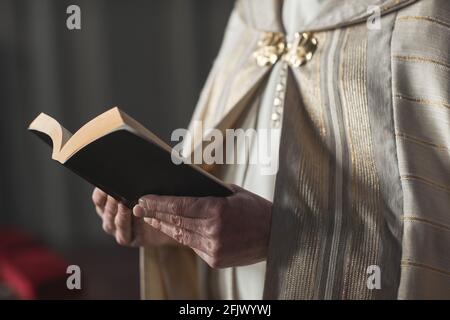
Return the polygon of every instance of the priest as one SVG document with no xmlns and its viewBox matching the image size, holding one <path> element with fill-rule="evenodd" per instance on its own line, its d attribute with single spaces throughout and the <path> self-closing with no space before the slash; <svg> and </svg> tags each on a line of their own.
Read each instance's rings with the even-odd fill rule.
<svg viewBox="0 0 450 320">
<path fill-rule="evenodd" d="M 180 243 L 175 248 L 189 247 L 212 268 L 237 267 L 266 261 L 264 297 L 271 299 L 419 299 L 450 298 L 450 91 L 448 85 L 450 74 L 450 3 L 446 0 L 283 0 L 241 0 L 236 3 L 222 46 L 192 120 L 201 120 L 204 127 L 222 130 L 237 127 L 255 107 L 257 127 L 281 128 L 279 165 L 273 199 L 234 180 L 233 196 L 225 198 L 192 198 L 149 195 L 143 197 L 131 213 L 97 190 L 93 195 L 99 214 L 105 217 L 105 205 L 125 220 L 113 231 L 131 241 L 130 220 L 134 219 Z M 217 166 L 211 170 L 221 178 L 222 166 Z M 370 284 L 374 270 L 379 280 L 375 286 Z M 246 178 L 257 186 L 258 174 Z"/>
</svg>

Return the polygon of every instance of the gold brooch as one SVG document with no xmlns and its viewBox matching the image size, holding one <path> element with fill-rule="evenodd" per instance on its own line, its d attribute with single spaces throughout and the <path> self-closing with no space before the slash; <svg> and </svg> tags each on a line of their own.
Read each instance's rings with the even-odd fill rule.
<svg viewBox="0 0 450 320">
<path fill-rule="evenodd" d="M 286 44 L 285 36 L 281 33 L 277 32 L 266 32 L 258 43 L 258 49 L 253 54 L 258 65 L 262 67 L 275 64 L 281 57 L 293 67 L 298 67 L 303 65 L 311 59 L 318 45 L 317 39 L 310 33 L 295 33 L 293 41 Z"/>
<path fill-rule="evenodd" d="M 298 67 L 303 65 L 307 62 L 311 60 L 316 49 L 318 43 L 316 38 L 310 33 L 295 33 L 293 42 L 287 44 L 287 52 L 284 58 L 292 67 Z"/>
<path fill-rule="evenodd" d="M 283 34 L 278 32 L 265 32 L 261 39 L 258 43 L 258 48 L 253 54 L 257 64 L 262 67 L 272 65 L 276 63 L 280 57 L 284 54 L 285 50 L 285 38 Z"/>
</svg>

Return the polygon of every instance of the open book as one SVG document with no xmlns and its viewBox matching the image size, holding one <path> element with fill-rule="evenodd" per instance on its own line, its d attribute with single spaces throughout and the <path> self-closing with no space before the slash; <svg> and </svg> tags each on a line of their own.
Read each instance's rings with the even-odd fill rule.
<svg viewBox="0 0 450 320">
<path fill-rule="evenodd" d="M 48 144 L 53 147 L 52 158 L 89 182 L 130 207 L 134 205 L 141 196 L 148 194 L 183 196 L 228 196 L 233 192 L 222 182 L 199 167 L 194 165 L 184 163 L 177 165 L 172 161 L 171 148 L 146 128 L 118 108 L 113 108 L 90 121 L 73 135 L 50 116 L 42 113 L 31 123 L 28 129 L 33 132 Z"/>
</svg>

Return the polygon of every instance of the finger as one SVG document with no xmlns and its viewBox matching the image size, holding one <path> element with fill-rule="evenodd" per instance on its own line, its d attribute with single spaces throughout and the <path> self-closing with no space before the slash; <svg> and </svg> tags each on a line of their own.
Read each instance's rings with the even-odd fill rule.
<svg viewBox="0 0 450 320">
<path fill-rule="evenodd" d="M 102 217 L 103 221 L 103 230 L 107 233 L 111 235 L 115 235 L 116 228 L 115 227 L 115 216 L 117 212 L 118 206 L 118 202 L 114 199 L 108 195 L 107 200 Z"/>
<path fill-rule="evenodd" d="M 144 221 L 150 225 L 157 230 L 165 234 L 178 242 L 183 245 L 193 248 L 197 249 L 206 253 L 212 249 L 212 243 L 210 239 L 202 237 L 202 236 L 194 232 L 169 224 L 165 222 L 150 218 L 144 218 Z"/>
<path fill-rule="evenodd" d="M 115 234 L 115 225 L 113 219 L 112 220 L 110 216 L 103 216 L 102 228 L 106 233 L 114 236 Z"/>
<path fill-rule="evenodd" d="M 101 218 L 103 218 L 104 210 L 104 209 L 97 206 L 95 206 L 95 208 L 97 215 Z"/>
<path fill-rule="evenodd" d="M 197 202 L 198 198 L 192 197 L 163 196 L 152 195 L 148 195 L 139 199 L 139 205 L 145 209 L 145 213 L 151 217 L 154 212 L 158 212 L 189 217 L 195 218 L 190 211 L 191 207 Z"/>
<path fill-rule="evenodd" d="M 117 243 L 121 245 L 131 245 L 132 239 L 132 219 L 133 217 L 131 211 L 123 205 L 119 203 L 117 213 L 114 220 L 116 229 L 115 236 Z"/>
<path fill-rule="evenodd" d="M 164 213 L 156 211 L 148 214 L 146 213 L 144 208 L 137 204 L 133 209 L 134 215 L 138 217 L 144 217 L 151 218 L 185 229 L 201 234 L 206 237 L 209 236 L 210 224 L 211 221 L 209 219 L 201 218 L 202 219 L 189 218 L 177 215 Z"/>
<path fill-rule="evenodd" d="M 107 199 L 107 194 L 100 189 L 99 188 L 95 188 L 92 195 L 92 200 L 95 205 L 95 206 L 102 208 L 105 206 Z"/>
<path fill-rule="evenodd" d="M 117 212 L 118 206 L 119 204 L 117 200 L 108 195 L 107 198 L 107 200 L 104 209 L 104 214 L 107 215 L 112 216 L 110 217 L 114 218 Z"/>
</svg>

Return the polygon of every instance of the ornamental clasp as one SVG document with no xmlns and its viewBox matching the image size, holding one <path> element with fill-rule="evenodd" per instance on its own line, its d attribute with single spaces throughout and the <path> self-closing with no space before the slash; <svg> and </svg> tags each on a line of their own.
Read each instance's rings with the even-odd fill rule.
<svg viewBox="0 0 450 320">
<path fill-rule="evenodd" d="M 287 44 L 284 34 L 277 32 L 265 32 L 258 43 L 258 48 L 254 51 L 253 55 L 258 66 L 264 67 L 273 65 L 281 58 L 293 67 L 298 67 L 303 65 L 307 62 L 311 60 L 318 44 L 317 39 L 310 33 L 295 33 L 293 41 Z"/>
<path fill-rule="evenodd" d="M 275 64 L 282 55 L 284 54 L 286 46 L 285 38 L 283 34 L 279 32 L 265 32 L 262 37 L 258 42 L 258 47 L 253 54 L 257 64 L 261 67 L 268 66 Z"/>
<path fill-rule="evenodd" d="M 317 48 L 318 42 L 316 38 L 310 33 L 294 33 L 294 40 L 287 45 L 287 53 L 283 56 L 284 60 L 288 62 L 291 66 L 296 68 L 301 66 L 305 64 L 312 59 L 313 55 Z"/>
</svg>

